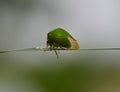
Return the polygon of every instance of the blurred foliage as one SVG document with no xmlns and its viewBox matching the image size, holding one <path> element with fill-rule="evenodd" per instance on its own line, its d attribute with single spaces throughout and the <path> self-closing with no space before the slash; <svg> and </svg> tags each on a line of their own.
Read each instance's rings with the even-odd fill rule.
<svg viewBox="0 0 120 92">
<path fill-rule="evenodd" d="M 14 92 L 15 88 L 14 89 L 14 85 L 18 85 L 18 89 L 23 92 L 118 92 L 120 91 L 119 87 L 120 83 L 120 70 L 119 65 L 115 64 L 116 63 L 112 64 L 103 66 L 102 64 L 94 63 L 97 62 L 93 59 L 88 57 L 84 58 L 78 58 L 80 59 L 75 61 L 75 58 L 68 61 L 65 59 L 67 61 L 65 61 L 61 59 L 57 61 L 54 59 L 43 60 L 36 58 L 36 59 L 33 57 L 26 57 L 24 58 L 22 57 L 15 59 L 11 56 L 8 57 L 7 54 L 4 54 L 7 59 L 3 63 L 1 58 L 0 71 L 0 80 L 4 80 L 3 85 L 6 80 L 6 84 L 13 85 L 13 90 L 8 92 Z M 27 58 L 34 58 L 33 60 L 29 61 L 28 60 Z M 23 58 L 23 60 L 20 60 L 20 58 Z M 7 88 L 5 85 L 4 87 L 7 89 Z M 19 54 L 20 55 L 21 54 L 17 53 L 15 54 Z M 25 56 L 25 52 L 24 55 L 22 56 Z M 35 61 L 37 60 L 38 62 Z"/>
</svg>

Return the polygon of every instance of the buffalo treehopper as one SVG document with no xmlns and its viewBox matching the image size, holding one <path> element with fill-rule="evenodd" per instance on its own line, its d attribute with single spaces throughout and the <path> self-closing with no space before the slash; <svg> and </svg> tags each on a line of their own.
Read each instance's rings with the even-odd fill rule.
<svg viewBox="0 0 120 92">
<path fill-rule="evenodd" d="M 46 45 L 47 43 L 47 48 L 51 49 L 49 50 L 54 50 L 57 56 L 58 59 L 58 54 L 56 50 L 60 49 L 67 50 L 78 50 L 80 48 L 78 43 L 77 42 L 68 32 L 61 28 L 57 28 L 51 31 L 47 34 L 47 40 Z"/>
</svg>

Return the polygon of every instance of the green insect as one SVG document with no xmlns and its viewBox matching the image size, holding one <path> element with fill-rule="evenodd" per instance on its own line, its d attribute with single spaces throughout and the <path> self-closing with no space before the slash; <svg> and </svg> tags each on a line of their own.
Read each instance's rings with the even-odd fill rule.
<svg viewBox="0 0 120 92">
<path fill-rule="evenodd" d="M 58 53 L 56 51 L 58 48 L 63 49 L 72 50 L 76 50 L 80 48 L 78 43 L 77 42 L 68 32 L 61 28 L 57 28 L 51 31 L 47 34 L 47 41 L 46 45 L 47 43 L 47 48 L 50 48 L 50 50 L 54 50 L 58 58 Z"/>
</svg>

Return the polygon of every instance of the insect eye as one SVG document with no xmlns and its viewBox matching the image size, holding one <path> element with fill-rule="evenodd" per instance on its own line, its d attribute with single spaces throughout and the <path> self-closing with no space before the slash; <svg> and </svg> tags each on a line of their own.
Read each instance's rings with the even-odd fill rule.
<svg viewBox="0 0 120 92">
<path fill-rule="evenodd" d="M 49 44 L 49 41 L 47 41 L 47 44 Z"/>
</svg>

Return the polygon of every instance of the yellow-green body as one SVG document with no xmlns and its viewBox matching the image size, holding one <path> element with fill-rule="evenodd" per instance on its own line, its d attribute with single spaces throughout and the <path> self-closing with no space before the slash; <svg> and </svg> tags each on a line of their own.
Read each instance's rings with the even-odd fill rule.
<svg viewBox="0 0 120 92">
<path fill-rule="evenodd" d="M 61 28 L 57 28 L 51 31 L 47 34 L 47 47 L 50 46 L 50 49 L 59 48 L 57 47 L 68 49 L 79 49 L 79 46 L 77 42 L 68 32 Z"/>
</svg>

